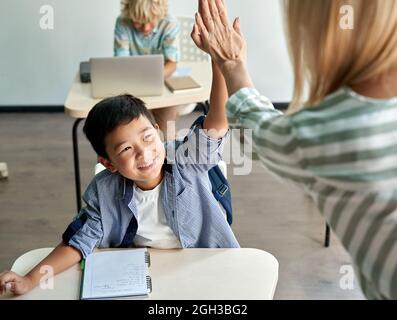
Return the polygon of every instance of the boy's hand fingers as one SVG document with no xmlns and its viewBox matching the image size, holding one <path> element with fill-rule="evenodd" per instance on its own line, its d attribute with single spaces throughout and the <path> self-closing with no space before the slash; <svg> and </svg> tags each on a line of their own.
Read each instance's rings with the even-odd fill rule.
<svg viewBox="0 0 397 320">
<path fill-rule="evenodd" d="M 8 271 L 7 272 L 3 272 L 0 277 L 0 285 L 3 286 L 8 282 L 13 281 L 16 277 L 17 276 L 14 272 Z"/>
<path fill-rule="evenodd" d="M 5 287 L 5 291 L 12 291 L 15 287 L 15 282 L 8 282 L 3 286 Z"/>
<path fill-rule="evenodd" d="M 25 291 L 26 286 L 24 285 L 22 281 L 17 281 L 15 282 L 11 282 L 6 284 L 9 285 L 8 290 L 14 294 L 21 294 L 25 292 L 26 290 Z"/>
<path fill-rule="evenodd" d="M 25 286 L 22 282 L 10 281 L 12 282 L 8 282 L 1 286 L 1 290 L 0 293 L 1 295 L 10 292 L 14 294 L 20 294 L 26 292 Z"/>
<path fill-rule="evenodd" d="M 1 274 L 0 281 L 0 287 L 1 287 L 3 292 L 5 292 L 7 290 L 12 290 L 13 287 L 12 284 L 21 280 L 21 277 L 15 273 L 10 271 L 9 271 Z"/>
<path fill-rule="evenodd" d="M 7 282 L 1 285 L 0 286 L 0 295 L 5 294 L 8 292 L 13 292 L 13 290 L 15 287 L 15 283 L 13 282 Z"/>
<path fill-rule="evenodd" d="M 14 294 L 21 294 L 25 293 L 29 290 L 31 285 L 30 284 L 28 280 L 27 281 L 25 277 L 22 277 L 17 274 L 13 272 L 7 272 L 3 274 L 2 274 L 0 282 L 0 293 L 3 294 L 10 292 Z"/>
</svg>

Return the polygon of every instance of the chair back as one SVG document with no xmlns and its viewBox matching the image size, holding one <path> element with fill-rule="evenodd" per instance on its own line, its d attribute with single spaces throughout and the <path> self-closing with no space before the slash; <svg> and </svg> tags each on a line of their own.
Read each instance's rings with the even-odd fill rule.
<svg viewBox="0 0 397 320">
<path fill-rule="evenodd" d="M 193 27 L 194 23 L 194 19 L 190 17 L 180 16 L 178 19 L 180 23 L 180 39 L 179 44 L 181 57 L 181 61 L 187 62 L 191 62 L 210 61 L 209 55 L 205 53 L 197 47 L 191 38 L 191 34 Z"/>
</svg>

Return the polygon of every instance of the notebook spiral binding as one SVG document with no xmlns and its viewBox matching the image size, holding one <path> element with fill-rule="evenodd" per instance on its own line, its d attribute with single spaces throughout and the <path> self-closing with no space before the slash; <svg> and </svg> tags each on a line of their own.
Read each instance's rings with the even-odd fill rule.
<svg viewBox="0 0 397 320">
<path fill-rule="evenodd" d="M 151 263 L 150 258 L 150 254 L 147 250 L 147 252 L 145 252 L 145 261 L 148 265 L 149 268 Z"/>
<path fill-rule="evenodd" d="M 153 292 L 152 291 L 152 281 L 150 276 L 146 276 L 146 278 L 147 288 L 149 289 L 149 293 Z"/>
</svg>

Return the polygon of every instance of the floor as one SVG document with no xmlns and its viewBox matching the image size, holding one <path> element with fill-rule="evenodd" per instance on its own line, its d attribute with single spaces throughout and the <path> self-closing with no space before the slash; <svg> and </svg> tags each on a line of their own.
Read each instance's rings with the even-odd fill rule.
<svg viewBox="0 0 397 320">
<path fill-rule="evenodd" d="M 73 120 L 61 113 L 0 113 L 0 161 L 8 163 L 9 179 L 0 180 L 0 271 L 11 267 L 12 263 L 19 255 L 34 248 L 54 246 L 60 241 L 60 237 L 66 226 L 76 213 L 71 132 Z M 344 278 L 341 267 L 350 264 L 350 258 L 333 234 L 331 238 L 331 245 L 328 249 L 323 246 L 325 226 L 322 218 L 308 200 L 295 189 L 283 184 L 268 174 L 258 162 L 254 161 L 250 175 L 238 176 L 233 174 L 233 165 L 228 165 L 228 178 L 232 186 L 234 213 L 233 229 L 242 247 L 249 247 L 262 249 L 271 253 L 278 259 L 280 265 L 279 280 L 274 299 L 364 299 L 355 281 L 354 288 L 349 290 L 340 285 Z M 83 191 L 94 173 L 95 155 L 85 138 L 81 134 L 80 151 L 82 182 Z M 178 128 L 186 128 L 196 116 L 192 114 L 182 118 L 178 123 Z"/>
</svg>

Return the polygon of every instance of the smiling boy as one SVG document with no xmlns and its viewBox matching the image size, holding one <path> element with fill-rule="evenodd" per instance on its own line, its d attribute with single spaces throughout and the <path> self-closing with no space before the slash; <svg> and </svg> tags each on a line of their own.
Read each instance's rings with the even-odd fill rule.
<svg viewBox="0 0 397 320">
<path fill-rule="evenodd" d="M 0 294 L 8 288 L 15 294 L 24 294 L 51 275 L 40 274 L 40 268 L 45 265 L 51 267 L 54 274 L 60 273 L 87 256 L 97 248 L 120 247 L 148 247 L 164 249 L 179 248 L 219 247 L 226 248 L 240 247 L 218 203 L 212 193 L 208 171 L 219 162 L 228 131 L 228 124 L 224 108 L 227 97 L 225 83 L 219 69 L 213 64 L 213 81 L 211 91 L 209 113 L 202 123 L 196 123 L 179 147 L 174 140 L 164 145 L 160 138 L 160 131 L 152 116 L 141 100 L 129 95 L 124 95 L 103 100 L 91 110 L 86 120 L 84 131 L 99 157 L 101 163 L 108 169 L 96 175 L 88 187 L 83 197 L 87 205 L 79 213 L 63 234 L 61 243 L 42 261 L 25 276 L 21 276 L 13 272 L 7 271 L 0 274 Z"/>
</svg>

